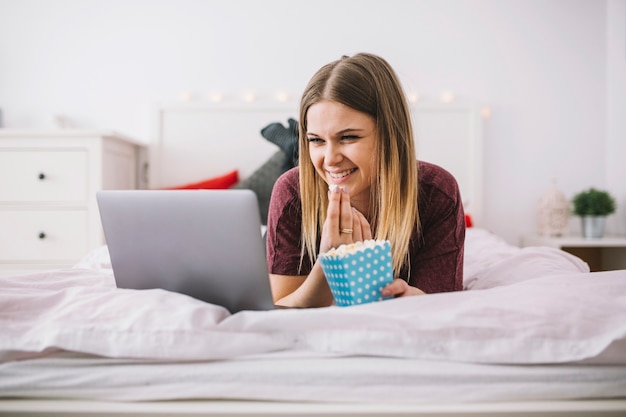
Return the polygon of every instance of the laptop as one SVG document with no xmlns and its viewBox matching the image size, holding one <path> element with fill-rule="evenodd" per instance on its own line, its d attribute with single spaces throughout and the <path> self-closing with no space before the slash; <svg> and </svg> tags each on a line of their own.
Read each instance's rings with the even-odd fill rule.
<svg viewBox="0 0 626 417">
<path fill-rule="evenodd" d="M 97 192 L 96 197 L 116 283 L 119 288 L 140 289 L 159 288 L 185 294 L 206 302 L 223 306 L 233 314 L 243 310 L 268 310 L 274 308 L 270 287 L 257 198 L 253 191 L 245 189 L 229 190 L 105 190 Z"/>
</svg>

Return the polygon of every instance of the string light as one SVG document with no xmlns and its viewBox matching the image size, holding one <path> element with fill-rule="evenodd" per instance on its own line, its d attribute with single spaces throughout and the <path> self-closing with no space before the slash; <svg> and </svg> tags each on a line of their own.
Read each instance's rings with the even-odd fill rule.
<svg viewBox="0 0 626 417">
<path fill-rule="evenodd" d="M 280 102 L 285 102 L 289 100 L 289 96 L 286 92 L 282 91 L 280 91 L 275 94 L 275 96 L 276 100 Z"/>
<path fill-rule="evenodd" d="M 455 98 L 454 94 L 450 91 L 446 91 L 441 94 L 440 99 L 443 103 L 451 103 L 453 102 Z"/>
<path fill-rule="evenodd" d="M 191 92 L 187 91 L 184 91 L 180 93 L 180 100 L 184 102 L 189 102 L 193 100 L 194 98 L 193 94 Z"/>
</svg>

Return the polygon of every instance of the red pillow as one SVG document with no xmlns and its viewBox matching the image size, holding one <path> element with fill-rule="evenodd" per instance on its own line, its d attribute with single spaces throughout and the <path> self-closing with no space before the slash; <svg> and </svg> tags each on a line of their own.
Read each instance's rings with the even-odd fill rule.
<svg viewBox="0 0 626 417">
<path fill-rule="evenodd" d="M 465 214 L 465 219 L 466 227 L 473 227 L 473 220 L 470 214 Z"/>
<path fill-rule="evenodd" d="M 164 188 L 170 190 L 180 190 L 203 189 L 227 189 L 239 182 L 238 174 L 238 170 L 234 170 L 223 175 L 207 179 L 197 182 L 185 184 L 180 186 L 170 187 Z"/>
</svg>

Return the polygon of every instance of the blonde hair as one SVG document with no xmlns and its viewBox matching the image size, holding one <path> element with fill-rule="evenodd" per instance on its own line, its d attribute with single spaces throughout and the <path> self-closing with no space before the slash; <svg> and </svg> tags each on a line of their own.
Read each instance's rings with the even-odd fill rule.
<svg viewBox="0 0 626 417">
<path fill-rule="evenodd" d="M 370 198 L 370 223 L 375 238 L 391 241 L 394 272 L 398 274 L 404 262 L 408 262 L 410 241 L 414 228 L 420 229 L 418 209 L 418 171 L 409 106 L 397 76 L 392 68 L 384 59 L 372 54 L 361 53 L 350 57 L 345 56 L 324 66 L 312 77 L 301 98 L 299 120 L 299 155 L 300 187 L 302 206 L 302 245 L 301 261 L 306 254 L 313 264 L 317 257 L 317 247 L 328 206 L 327 185 L 317 173 L 309 157 L 309 143 L 307 139 L 307 112 L 312 105 L 323 100 L 335 101 L 371 116 L 375 122 L 378 139 L 374 160 L 377 165 L 377 175 L 371 179 Z"/>
</svg>

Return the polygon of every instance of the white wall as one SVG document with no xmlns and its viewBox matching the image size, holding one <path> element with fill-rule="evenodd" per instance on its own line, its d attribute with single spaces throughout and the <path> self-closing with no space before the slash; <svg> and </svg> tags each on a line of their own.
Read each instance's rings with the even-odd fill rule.
<svg viewBox="0 0 626 417">
<path fill-rule="evenodd" d="M 626 234 L 626 97 L 626 0 L 609 0 L 608 4 L 607 23 L 607 139 L 606 153 L 607 167 L 606 171 L 607 177 L 607 187 L 615 192 L 617 198 L 618 210 L 617 215 L 609 217 L 608 228 L 622 234 Z"/>
<path fill-rule="evenodd" d="M 207 99 L 215 91 L 237 96 L 249 90 L 269 96 L 280 89 L 298 95 L 317 67 L 342 55 L 365 50 L 383 55 L 397 70 L 407 88 L 429 98 L 450 89 L 462 100 L 471 100 L 491 107 L 492 115 L 485 125 L 485 226 L 515 244 L 523 234 L 535 231 L 537 202 L 555 178 L 568 197 L 587 186 L 607 187 L 619 197 L 620 204 L 626 207 L 625 140 L 624 116 L 626 110 L 624 29 L 626 25 L 625 0 L 307 0 L 0 0 L 0 102 L 6 127 L 48 127 L 53 114 L 67 115 L 76 126 L 113 129 L 148 141 L 152 132 L 152 113 L 155 103 L 176 101 L 184 90 L 192 92 L 200 99 Z M 620 220 L 612 219 L 612 232 L 626 233 L 623 209 Z"/>
</svg>

